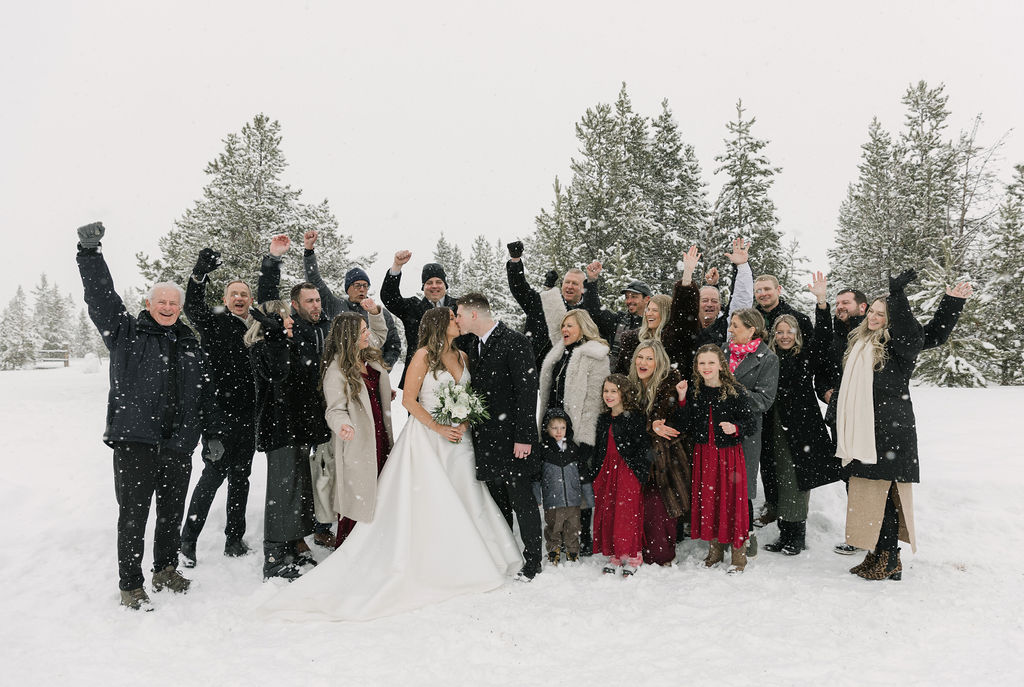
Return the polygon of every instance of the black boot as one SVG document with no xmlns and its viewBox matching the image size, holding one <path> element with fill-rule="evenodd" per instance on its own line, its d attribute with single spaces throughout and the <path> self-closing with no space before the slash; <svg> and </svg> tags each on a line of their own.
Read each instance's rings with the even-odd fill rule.
<svg viewBox="0 0 1024 687">
<path fill-rule="evenodd" d="M 581 545 L 580 552 L 580 556 L 588 557 L 593 555 L 593 548 L 591 522 L 592 509 L 585 508 L 581 510 L 581 524 L 580 539 Z"/>
<path fill-rule="evenodd" d="M 791 556 L 797 555 L 806 548 L 805 541 L 806 525 L 806 521 L 787 523 L 790 535 L 786 544 L 782 549 L 783 554 Z"/>
<path fill-rule="evenodd" d="M 294 561 L 293 548 L 290 543 L 272 543 L 264 542 L 264 549 L 265 560 L 263 568 L 264 581 L 272 577 L 280 577 L 292 581 L 302 575 L 301 571 Z"/>
<path fill-rule="evenodd" d="M 789 547 L 791 543 L 792 533 L 791 529 L 793 525 L 779 518 L 777 521 L 780 535 L 778 539 L 774 542 L 764 545 L 764 549 L 770 552 L 776 553 L 783 552 Z"/>
</svg>

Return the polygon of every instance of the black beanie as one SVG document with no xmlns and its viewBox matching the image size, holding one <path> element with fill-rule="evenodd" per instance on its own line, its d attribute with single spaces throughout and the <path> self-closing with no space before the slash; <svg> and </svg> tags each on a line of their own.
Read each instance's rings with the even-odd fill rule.
<svg viewBox="0 0 1024 687">
<path fill-rule="evenodd" d="M 446 274 L 444 268 L 438 263 L 426 263 L 422 269 L 421 278 L 421 284 L 425 284 L 430 278 L 440 278 L 444 283 L 447 289 L 448 284 Z"/>
</svg>

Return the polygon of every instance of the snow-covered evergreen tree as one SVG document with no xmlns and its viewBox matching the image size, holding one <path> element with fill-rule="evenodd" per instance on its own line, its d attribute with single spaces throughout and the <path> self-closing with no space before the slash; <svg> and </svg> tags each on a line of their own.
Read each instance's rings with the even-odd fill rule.
<svg viewBox="0 0 1024 687">
<path fill-rule="evenodd" d="M 277 234 L 286 234 L 301 248 L 304 231 L 317 229 L 318 262 L 321 274 L 328 283 L 341 283 L 346 270 L 354 264 L 368 264 L 375 256 L 350 257 L 351 238 L 338 232 L 338 223 L 326 200 L 316 204 L 301 203 L 301 191 L 281 181 L 287 163 L 281 148 L 281 125 L 260 113 L 238 133 L 231 133 L 224 139 L 225 149 L 205 169 L 211 181 L 204 187 L 202 197 L 175 222 L 175 227 L 160 239 L 161 258 L 152 259 L 140 253 L 137 257 L 141 273 L 151 282 L 167 280 L 185 284 L 201 248 L 212 247 L 220 251 L 224 263 L 218 273 L 225 278 L 242 278 L 253 284 L 262 259 L 267 252 L 270 238 Z M 293 250 L 286 254 L 282 270 L 282 287 L 304 280 L 301 250 Z M 210 298 L 215 300 L 216 289 L 211 289 Z"/>
<path fill-rule="evenodd" d="M 82 358 L 90 353 L 103 357 L 107 352 L 97 329 L 88 317 L 85 308 L 79 310 L 79 315 L 72 335 L 71 352 L 73 357 Z"/>
<path fill-rule="evenodd" d="M 459 296 L 467 289 L 463 288 L 463 273 L 464 261 L 462 252 L 459 246 L 447 240 L 442 232 L 435 246 L 433 253 L 433 261 L 439 263 L 445 268 L 448 284 L 448 292 Z"/>
<path fill-rule="evenodd" d="M 774 203 L 769 194 L 776 174 L 781 173 L 781 168 L 773 166 L 763 151 L 770 141 L 753 136 L 752 130 L 757 118 L 745 118 L 745 110 L 740 99 L 736 104 L 737 118 L 726 125 L 730 135 L 725 141 L 725 152 L 714 158 L 722 164 L 715 170 L 715 174 L 726 173 L 726 178 L 714 206 L 714 230 L 710 232 L 709 247 L 717 252 L 734 237 L 741 236 L 751 239 L 751 265 L 755 274 L 772 274 L 779 277 L 785 291 L 795 294 L 802 287 L 799 283 L 783 281 L 783 276 L 793 272 L 793 266 L 785 264 L 783 245 Z"/>
<path fill-rule="evenodd" d="M 995 349 L 992 353 L 993 381 L 1002 385 L 1024 385 L 1024 316 L 1019 305 L 1024 302 L 1024 163 L 1014 166 L 1014 173 L 998 211 L 998 220 L 989 246 L 985 289 L 978 299 L 982 312 L 981 318 L 988 338 Z"/>
<path fill-rule="evenodd" d="M 680 271 L 677 264 L 686 245 L 696 241 L 710 214 L 693 148 L 683 143 L 666 101 L 658 118 L 650 119 L 635 112 L 624 83 L 614 104 L 599 104 L 587 110 L 576 126 L 579 154 L 571 159 L 572 181 L 566 186 L 555 180 L 555 197 L 550 210 L 542 210 L 536 219 L 536 232 L 529 244 L 526 264 L 530 281 L 538 283 L 546 270 L 554 268 L 562 275 L 569 267 L 580 267 L 596 259 L 604 263 L 604 299 L 607 306 L 614 306 L 622 287 L 635 279 L 647 280 L 656 291 L 669 292 Z"/>
<path fill-rule="evenodd" d="M 62 296 L 57 285 L 49 283 L 45 273 L 40 275 L 40 281 L 32 291 L 32 297 L 34 302 L 31 334 L 34 339 L 37 353 L 42 357 L 52 357 L 70 349 L 71 344 L 74 306 L 69 294 Z"/>
<path fill-rule="evenodd" d="M 5 308 L 0 318 L 0 369 L 6 370 L 19 369 L 34 364 L 37 358 L 36 338 L 33 331 L 34 327 L 33 319 L 30 315 L 26 295 L 23 288 L 19 286 L 14 297 Z"/>
</svg>

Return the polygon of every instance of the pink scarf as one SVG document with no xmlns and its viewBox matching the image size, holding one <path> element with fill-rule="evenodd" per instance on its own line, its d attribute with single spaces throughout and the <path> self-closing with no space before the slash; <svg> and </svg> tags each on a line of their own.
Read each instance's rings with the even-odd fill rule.
<svg viewBox="0 0 1024 687">
<path fill-rule="evenodd" d="M 729 363 L 730 372 L 733 374 L 738 366 L 747 355 L 757 350 L 761 342 L 761 338 L 756 338 L 745 344 L 738 344 L 734 342 L 729 343 L 730 354 Z"/>
</svg>

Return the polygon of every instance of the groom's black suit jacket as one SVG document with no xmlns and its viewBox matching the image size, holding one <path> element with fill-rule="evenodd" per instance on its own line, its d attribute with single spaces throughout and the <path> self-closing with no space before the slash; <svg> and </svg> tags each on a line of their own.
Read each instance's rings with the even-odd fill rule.
<svg viewBox="0 0 1024 687">
<path fill-rule="evenodd" d="M 478 352 L 479 338 L 472 336 L 465 342 L 470 363 L 473 388 L 485 398 L 490 419 L 473 427 L 473 441 L 476 457 L 477 480 L 487 481 L 534 475 L 540 469 L 536 450 L 526 459 L 516 459 L 513 454 L 513 444 L 518 443 L 535 444 L 537 440 L 536 412 L 538 388 L 538 376 L 532 347 L 528 338 L 499 322 L 483 346 L 482 352 Z"/>
</svg>

